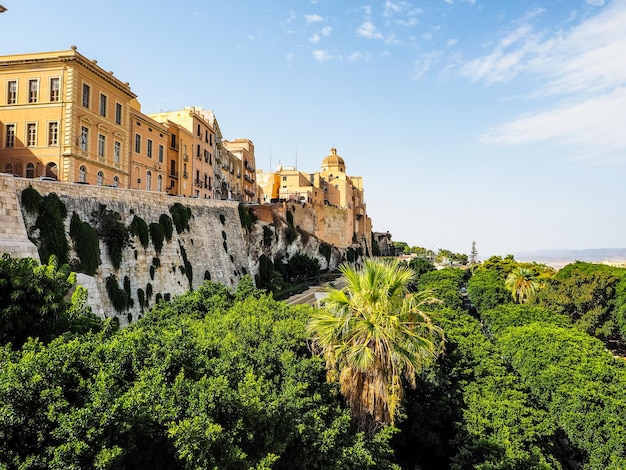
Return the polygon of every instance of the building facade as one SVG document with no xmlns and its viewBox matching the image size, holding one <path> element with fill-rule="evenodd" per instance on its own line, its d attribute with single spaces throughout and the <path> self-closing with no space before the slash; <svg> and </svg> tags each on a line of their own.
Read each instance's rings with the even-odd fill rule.
<svg viewBox="0 0 626 470">
<path fill-rule="evenodd" d="M 79 53 L 74 46 L 67 51 L 12 55 L 0 57 L 0 119 L 2 123 L 0 139 L 0 171 L 24 177 L 51 177 L 63 181 L 130 187 L 130 102 L 136 98 L 128 83 L 122 82 L 113 75 Z"/>
<path fill-rule="evenodd" d="M 223 141 L 224 147 L 238 159 L 241 163 L 241 177 L 240 177 L 242 197 L 243 201 L 249 203 L 258 202 L 256 180 L 255 148 L 253 142 L 249 139 L 239 138 L 231 141 Z"/>
<path fill-rule="evenodd" d="M 345 162 L 342 157 L 338 155 L 336 149 L 332 148 L 329 155 L 322 160 L 321 171 L 314 173 L 306 173 L 298 171 L 295 167 L 287 167 L 279 166 L 274 173 L 257 172 L 257 179 L 259 183 L 259 197 L 262 202 L 278 202 L 291 201 L 300 203 L 304 205 L 309 204 L 316 208 L 318 222 L 315 232 L 319 237 L 340 246 L 346 246 L 350 244 L 357 244 L 371 247 L 371 239 L 372 223 L 367 214 L 362 177 L 347 175 Z M 326 219 L 325 213 L 329 214 L 337 210 L 345 212 L 344 225 L 340 231 L 336 231 L 331 235 L 325 230 L 321 221 Z"/>
</svg>

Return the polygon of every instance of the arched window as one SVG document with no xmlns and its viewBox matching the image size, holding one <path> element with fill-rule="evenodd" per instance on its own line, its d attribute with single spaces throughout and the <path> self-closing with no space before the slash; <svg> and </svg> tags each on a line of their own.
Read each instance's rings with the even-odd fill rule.
<svg viewBox="0 0 626 470">
<path fill-rule="evenodd" d="M 119 178 L 116 174 L 113 178 L 113 186 L 115 187 L 119 187 Z"/>
<path fill-rule="evenodd" d="M 151 171 L 148 170 L 146 174 L 146 190 L 151 191 L 152 175 Z"/>
<path fill-rule="evenodd" d="M 157 182 L 157 190 L 158 192 L 162 192 L 163 190 L 163 179 L 162 175 L 158 175 Z"/>
<path fill-rule="evenodd" d="M 56 164 L 57 163 L 51 162 L 46 165 L 46 171 L 45 176 L 52 177 L 58 179 L 58 168 Z"/>
<path fill-rule="evenodd" d="M 98 186 L 102 186 L 104 183 L 104 175 L 102 171 L 98 171 L 97 176 L 97 184 Z"/>
<path fill-rule="evenodd" d="M 86 182 L 87 174 L 87 170 L 85 166 L 83 165 L 81 165 L 79 169 L 79 182 L 83 183 Z"/>
<path fill-rule="evenodd" d="M 28 163 L 26 166 L 26 177 L 29 178 L 34 178 L 35 174 L 35 167 L 33 163 Z"/>
</svg>

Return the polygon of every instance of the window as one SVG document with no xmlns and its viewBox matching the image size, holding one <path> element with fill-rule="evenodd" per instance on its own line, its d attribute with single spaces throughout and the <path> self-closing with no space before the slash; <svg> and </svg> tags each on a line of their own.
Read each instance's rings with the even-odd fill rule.
<svg viewBox="0 0 626 470">
<path fill-rule="evenodd" d="M 141 137 L 139 134 L 135 134 L 135 153 L 140 153 L 141 149 Z"/>
<path fill-rule="evenodd" d="M 152 175 L 151 171 L 148 170 L 146 174 L 146 190 L 151 191 Z"/>
<path fill-rule="evenodd" d="M 100 94 L 99 112 L 101 116 L 106 117 L 107 105 L 107 96 L 103 94 Z"/>
<path fill-rule="evenodd" d="M 163 145 L 159 145 L 158 150 L 158 161 L 159 163 L 163 163 L 164 153 L 164 149 Z"/>
<path fill-rule="evenodd" d="M 17 82 L 16 80 L 12 80 L 7 82 L 7 104 L 16 104 L 17 102 Z"/>
<path fill-rule="evenodd" d="M 122 106 L 120 103 L 116 103 L 115 116 L 115 120 L 116 124 L 121 125 L 122 123 Z"/>
<path fill-rule="evenodd" d="M 55 121 L 56 122 L 49 122 L 48 127 L 48 145 L 50 146 L 54 146 L 58 145 L 58 139 L 59 123 Z"/>
<path fill-rule="evenodd" d="M 5 128 L 5 147 L 8 148 L 13 148 L 15 145 L 15 124 L 7 124 Z"/>
<path fill-rule="evenodd" d="M 201 148 L 199 144 L 198 144 L 196 148 L 196 157 L 199 159 L 201 159 Z"/>
<path fill-rule="evenodd" d="M 26 177 L 29 178 L 34 178 L 35 174 L 35 167 L 33 163 L 28 163 L 26 166 Z"/>
<path fill-rule="evenodd" d="M 97 184 L 98 186 L 102 186 L 104 183 L 104 175 L 102 171 L 98 171 L 97 176 Z"/>
<path fill-rule="evenodd" d="M 283 181 L 287 181 L 287 177 L 285 176 L 282 177 Z"/>
<path fill-rule="evenodd" d="M 147 156 L 148 158 L 152 158 L 152 153 L 153 143 L 151 139 L 148 139 L 147 142 Z"/>
<path fill-rule="evenodd" d="M 58 78 L 51 78 L 50 81 L 50 101 L 52 102 L 56 102 L 60 100 L 60 79 Z"/>
<path fill-rule="evenodd" d="M 177 135 L 173 134 L 171 136 L 171 148 L 176 149 L 176 136 Z"/>
<path fill-rule="evenodd" d="M 88 108 L 89 108 L 90 100 L 90 86 L 84 83 L 83 82 L 82 91 L 82 106 Z"/>
<path fill-rule="evenodd" d="M 6 173 L 13 174 L 13 167 L 11 163 L 6 163 L 4 168 L 4 172 Z"/>
<path fill-rule="evenodd" d="M 113 178 L 113 185 L 114 187 L 118 187 L 119 185 L 119 178 L 116 174 Z"/>
<path fill-rule="evenodd" d="M 35 103 L 38 101 L 38 97 L 39 81 L 36 79 L 33 79 L 29 80 L 29 91 L 28 102 L 31 103 Z"/>
<path fill-rule="evenodd" d="M 197 137 L 200 138 L 201 138 L 201 128 L 200 124 L 197 124 Z"/>
<path fill-rule="evenodd" d="M 87 127 L 83 126 L 81 127 L 80 144 L 80 149 L 84 151 L 87 151 L 88 147 L 88 138 L 89 130 Z"/>
<path fill-rule="evenodd" d="M 117 141 L 115 141 L 114 144 L 114 163 L 119 164 L 120 162 L 121 146 L 121 142 Z"/>
<path fill-rule="evenodd" d="M 205 142 L 208 143 L 209 141 L 209 135 L 208 130 L 205 129 Z"/>
<path fill-rule="evenodd" d="M 99 133 L 98 138 L 98 156 L 103 158 L 105 155 L 105 149 L 106 139 L 105 135 Z"/>
<path fill-rule="evenodd" d="M 85 166 L 83 164 L 79 169 L 79 182 L 83 183 L 86 182 L 86 175 L 87 171 Z"/>
<path fill-rule="evenodd" d="M 157 180 L 157 190 L 158 192 L 162 192 L 163 188 L 163 179 L 162 175 L 158 175 Z"/>
<path fill-rule="evenodd" d="M 32 147 L 32 146 L 36 146 L 37 135 L 37 131 L 36 124 L 34 123 L 27 123 L 27 146 Z"/>
</svg>

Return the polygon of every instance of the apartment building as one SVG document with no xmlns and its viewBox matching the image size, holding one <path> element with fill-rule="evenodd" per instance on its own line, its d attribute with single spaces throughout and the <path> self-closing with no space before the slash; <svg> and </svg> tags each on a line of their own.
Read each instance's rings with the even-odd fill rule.
<svg viewBox="0 0 626 470">
<path fill-rule="evenodd" d="M 166 187 L 166 148 L 169 141 L 169 131 L 167 126 L 154 120 L 141 112 L 141 106 L 135 98 L 131 101 L 130 120 L 130 133 L 132 141 L 129 174 L 131 175 L 130 188 L 151 191 L 163 192 Z"/>
<path fill-rule="evenodd" d="M 0 171 L 30 178 L 46 176 L 62 181 L 130 187 L 130 102 L 136 98 L 129 85 L 78 52 L 74 46 L 70 50 L 62 51 L 0 56 Z"/>
<path fill-rule="evenodd" d="M 192 137 L 190 143 L 190 163 L 191 197 L 210 199 L 214 198 L 215 177 L 214 164 L 216 143 L 215 138 L 215 130 L 205 115 L 205 111 L 199 107 L 186 107 L 182 110 L 148 115 L 157 122 L 165 123 L 171 121 L 187 131 Z"/>
<path fill-rule="evenodd" d="M 241 163 L 241 172 L 242 176 L 241 183 L 242 198 L 244 202 L 252 203 L 253 202 L 258 202 L 257 188 L 256 183 L 256 170 L 254 144 L 250 139 L 240 138 L 231 141 L 223 140 L 224 147 L 238 159 Z"/>
</svg>

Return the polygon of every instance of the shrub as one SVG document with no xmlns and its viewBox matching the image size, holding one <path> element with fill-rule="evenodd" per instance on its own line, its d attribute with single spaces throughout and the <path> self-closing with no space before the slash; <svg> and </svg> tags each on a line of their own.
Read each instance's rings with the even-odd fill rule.
<svg viewBox="0 0 626 470">
<path fill-rule="evenodd" d="M 100 204 L 98 210 L 92 212 L 92 219 L 96 227 L 99 237 L 102 238 L 107 246 L 110 258 L 114 269 L 118 270 L 122 262 L 123 249 L 128 245 L 129 239 L 129 231 L 125 224 L 121 222 L 121 217 L 119 213 L 106 209 L 106 205 Z"/>
<path fill-rule="evenodd" d="M 173 234 L 173 223 L 171 218 L 166 214 L 161 214 L 160 218 L 159 219 L 159 223 L 163 226 L 164 230 L 165 239 L 169 242 L 170 242 Z"/>
<path fill-rule="evenodd" d="M 131 303 L 130 294 L 126 290 L 119 287 L 118 282 L 116 276 L 112 274 L 106 280 L 106 290 L 110 301 L 114 309 L 118 312 L 122 312 L 129 309 Z"/>
<path fill-rule="evenodd" d="M 30 185 L 22 191 L 21 195 L 22 205 L 28 214 L 37 214 L 39 211 L 39 206 L 43 198 L 38 191 Z"/>
<path fill-rule="evenodd" d="M 192 216 L 191 209 L 179 203 L 175 203 L 170 209 L 170 212 L 172 216 L 172 220 L 176 229 L 177 233 L 181 233 L 185 230 L 190 231 L 189 222 Z"/>
<path fill-rule="evenodd" d="M 39 230 L 39 237 L 38 244 L 40 259 L 47 260 L 51 255 L 55 255 L 61 265 L 68 263 L 68 255 L 69 245 L 66 237 L 64 221 L 67 215 L 67 210 L 65 205 L 55 193 L 51 193 L 41 199 L 38 210 L 38 216 L 34 227 Z"/>
<path fill-rule="evenodd" d="M 240 219 L 241 224 L 248 232 L 256 220 L 256 218 L 253 213 L 250 207 L 247 207 L 242 204 L 239 204 L 238 208 Z"/>
<path fill-rule="evenodd" d="M 92 276 L 95 274 L 100 263 L 100 256 L 99 241 L 97 232 L 89 223 L 81 221 L 79 216 L 74 212 L 71 219 L 70 226 L 70 236 L 74 243 L 74 248 L 79 259 L 79 265 L 75 267 L 76 270 Z"/>
<path fill-rule="evenodd" d="M 146 249 L 149 244 L 149 235 L 148 226 L 145 221 L 141 218 L 135 215 L 130 225 L 130 233 L 138 238 L 143 248 Z"/>
<path fill-rule="evenodd" d="M 165 238 L 165 230 L 163 226 L 159 223 L 151 223 L 149 227 L 150 233 L 155 249 L 157 253 L 161 253 L 163 246 Z"/>
</svg>

